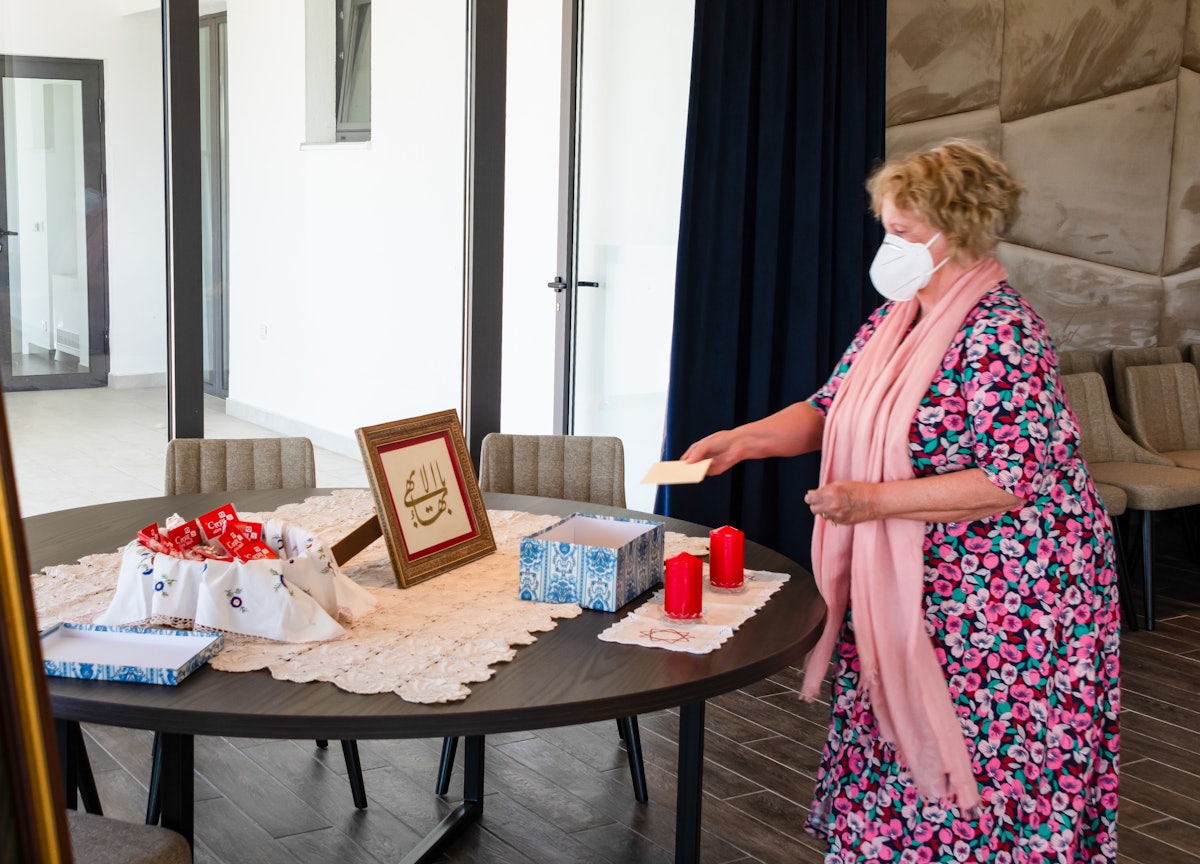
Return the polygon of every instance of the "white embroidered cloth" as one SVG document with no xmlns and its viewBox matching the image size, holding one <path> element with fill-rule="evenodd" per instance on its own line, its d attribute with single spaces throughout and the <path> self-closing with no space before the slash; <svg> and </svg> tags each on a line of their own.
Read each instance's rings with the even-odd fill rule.
<svg viewBox="0 0 1200 864">
<path fill-rule="evenodd" d="M 279 557 L 248 561 L 196 560 L 153 551 L 134 539 L 124 549 L 115 593 L 108 608 L 93 619 L 95 623 L 108 626 L 171 627 L 237 634 L 287 642 L 318 642 L 342 637 L 346 632 L 338 619 L 348 623 L 372 611 L 377 602 L 369 592 L 343 574 L 324 540 L 311 530 L 273 518 L 263 525 L 262 539 Z"/>
<path fill-rule="evenodd" d="M 788 574 L 746 569 L 744 586 L 740 589 L 713 589 L 707 579 L 708 566 L 705 562 L 701 618 L 683 621 L 666 616 L 663 606 L 663 589 L 659 590 L 648 600 L 599 635 L 600 640 L 699 654 L 709 653 L 721 645 L 773 595 L 789 578 Z"/>
<path fill-rule="evenodd" d="M 354 621 L 343 638 L 319 643 L 289 644 L 227 636 L 225 649 L 210 662 L 217 669 L 233 672 L 267 668 L 276 679 L 302 682 L 322 680 L 356 693 L 394 692 L 408 701 L 427 703 L 461 700 L 470 694 L 469 684 L 491 678 L 493 664 L 513 659 L 516 646 L 534 643 L 537 633 L 554 629 L 557 619 L 576 617 L 583 611 L 577 605 L 536 603 L 517 599 L 519 539 L 562 519 L 558 516 L 489 510 L 489 518 L 498 552 L 406 589 L 398 589 L 383 540 L 378 540 L 342 567 L 344 573 L 376 598 L 376 610 Z M 51 566 L 32 577 L 41 628 L 60 620 L 87 623 L 108 606 L 116 586 L 122 553 L 118 551 L 88 556 L 76 564 Z M 275 518 L 301 525 L 333 542 L 349 534 L 375 512 L 370 490 L 341 490 L 262 514 L 242 514 L 260 521 Z M 683 551 L 704 554 L 708 541 L 668 531 L 665 544 L 668 556 Z"/>
</svg>

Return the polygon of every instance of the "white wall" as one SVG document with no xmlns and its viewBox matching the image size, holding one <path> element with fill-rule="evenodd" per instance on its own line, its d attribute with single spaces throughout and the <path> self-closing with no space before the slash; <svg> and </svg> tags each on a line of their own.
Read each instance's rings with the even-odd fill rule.
<svg viewBox="0 0 1200 864">
<path fill-rule="evenodd" d="M 355 428 L 461 406 L 466 3 L 443 0 L 393 0 L 373 5 L 372 134 L 369 144 L 305 146 L 305 21 L 295 0 L 231 0 L 228 4 L 230 183 L 230 389 L 227 412 L 283 431 L 309 435 L 319 445 L 355 456 Z"/>
<path fill-rule="evenodd" d="M 110 383 L 117 385 L 122 380 L 161 380 L 165 372 L 165 283 L 160 25 L 157 11 L 123 16 L 116 0 L 0 0 L 0 54 L 103 60 L 104 66 L 105 124 L 109 249 Z"/>
</svg>

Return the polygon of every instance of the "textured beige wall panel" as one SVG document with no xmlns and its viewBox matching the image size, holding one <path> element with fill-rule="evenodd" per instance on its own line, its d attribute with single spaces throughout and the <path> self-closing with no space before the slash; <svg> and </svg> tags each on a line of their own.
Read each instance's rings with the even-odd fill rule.
<svg viewBox="0 0 1200 864">
<path fill-rule="evenodd" d="M 1003 157 L 1029 190 L 1022 202 L 1022 213 L 1009 238 L 1019 244 L 1114 266 L 1158 275 L 1162 263 L 1177 84 L 1173 81 L 1002 124 Z"/>
<path fill-rule="evenodd" d="M 1178 92 L 1171 179 L 1168 202 L 1165 248 L 1162 273 L 1169 274 L 1200 267 L 1200 74 L 1187 69 L 1179 69 Z"/>
<path fill-rule="evenodd" d="M 1007 121 L 1174 78 L 1183 52 L 1183 36 L 1188 5 L 1196 0 L 1006 0 L 1000 100 L 1001 116 Z"/>
<path fill-rule="evenodd" d="M 1139 347 L 1157 344 L 1164 294 L 1163 281 L 1160 277 L 1087 262 L 1010 243 L 1002 243 L 997 255 L 1008 271 L 1010 282 L 1046 320 L 1058 350 L 1077 349 L 1101 350 L 1119 346 Z"/>
<path fill-rule="evenodd" d="M 1004 0 L 888 0 L 888 37 L 886 100 L 886 124 L 891 125 L 966 111 L 996 103 L 1000 92 L 1000 63 L 1003 28 Z"/>
<path fill-rule="evenodd" d="M 919 149 L 938 144 L 949 138 L 956 137 L 975 141 L 998 153 L 1001 146 L 1000 114 L 996 105 L 988 108 L 890 127 L 886 131 L 886 153 L 889 158 L 901 156 Z"/>
<path fill-rule="evenodd" d="M 1182 64 L 1192 70 L 1200 72 L 1200 0 L 1188 0 L 1188 6 L 1184 50 Z"/>
<path fill-rule="evenodd" d="M 1200 268 L 1164 277 L 1164 309 L 1161 327 L 1160 344 L 1177 346 L 1184 350 L 1184 356 L 1187 357 L 1186 345 L 1200 342 Z"/>
</svg>

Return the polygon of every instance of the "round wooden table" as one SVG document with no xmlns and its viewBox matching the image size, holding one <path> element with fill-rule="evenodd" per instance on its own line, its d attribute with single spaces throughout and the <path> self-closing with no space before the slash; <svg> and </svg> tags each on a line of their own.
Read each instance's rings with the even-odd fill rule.
<svg viewBox="0 0 1200 864">
<path fill-rule="evenodd" d="M 698 862 L 705 700 L 759 680 L 799 661 L 819 638 L 825 609 L 811 576 L 791 560 L 754 543 L 745 544 L 748 568 L 790 573 L 792 578 L 717 651 L 698 655 L 603 642 L 596 637 L 615 620 L 614 614 L 587 610 L 578 618 L 560 620 L 554 630 L 538 634 L 536 643 L 519 648 L 514 661 L 498 665 L 491 680 L 472 684 L 468 699 L 446 704 L 416 704 L 392 694 L 363 695 L 344 692 L 328 682 L 298 683 L 274 680 L 267 671 L 224 673 L 205 666 L 174 687 L 60 678 L 48 678 L 54 718 L 161 732 L 163 751 L 163 824 L 192 836 L 192 735 L 340 740 L 463 736 L 467 739 L 464 802 L 405 861 L 430 860 L 481 812 L 483 799 L 483 735 L 591 722 L 680 707 L 680 724 L 676 861 Z M 35 516 L 24 520 L 31 567 L 73 562 L 86 554 L 112 551 L 131 539 L 139 528 L 172 512 L 201 513 L 231 500 L 239 510 L 264 511 L 330 490 L 301 489 L 186 495 L 112 503 Z M 487 493 L 484 500 L 490 508 L 565 515 L 580 511 L 664 520 L 667 530 L 704 537 L 709 529 L 692 523 L 615 508 L 554 499 Z"/>
</svg>

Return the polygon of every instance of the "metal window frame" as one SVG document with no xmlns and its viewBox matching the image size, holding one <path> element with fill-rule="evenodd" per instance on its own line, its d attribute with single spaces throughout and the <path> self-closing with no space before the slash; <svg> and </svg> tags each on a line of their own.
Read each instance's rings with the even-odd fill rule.
<svg viewBox="0 0 1200 864">
<path fill-rule="evenodd" d="M 336 94 L 335 115 L 335 141 L 369 141 L 371 136 L 371 122 L 350 121 L 345 118 L 353 71 L 361 59 L 356 34 L 371 18 L 363 16 L 362 7 L 370 7 L 372 0 L 336 0 L 335 90 Z M 368 30 L 367 39 L 373 38 Z"/>
</svg>

